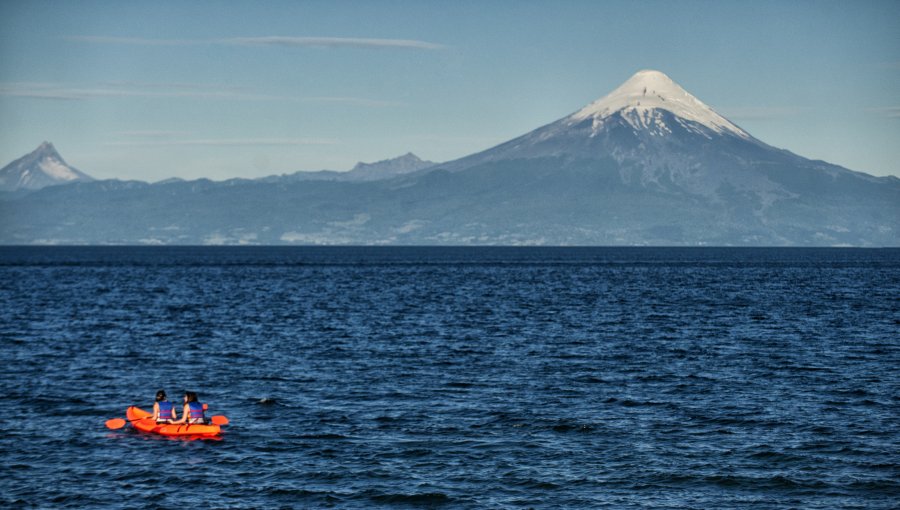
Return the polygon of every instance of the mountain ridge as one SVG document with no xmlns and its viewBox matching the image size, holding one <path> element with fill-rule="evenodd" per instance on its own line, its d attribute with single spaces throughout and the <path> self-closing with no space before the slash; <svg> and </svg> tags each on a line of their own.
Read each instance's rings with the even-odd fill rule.
<svg viewBox="0 0 900 510">
<path fill-rule="evenodd" d="M 316 178 L 285 176 L 252 180 L 170 182 L 164 186 L 111 182 L 78 183 L 41 190 L 15 201 L 0 201 L 0 243 L 226 244 L 387 244 L 829 246 L 900 246 L 900 179 L 877 177 L 806 158 L 762 142 L 718 114 L 661 73 L 643 71 L 606 96 L 569 115 L 499 145 L 459 159 L 375 180 L 339 179 L 326 173 Z M 645 100 L 645 84 L 656 99 Z"/>
<path fill-rule="evenodd" d="M 423 160 L 410 151 L 403 155 L 370 163 L 362 162 L 356 163 L 352 169 L 348 171 L 323 170 L 315 171 L 300 171 L 289 174 L 267 176 L 259 179 L 268 182 L 312 180 L 328 180 L 361 182 L 388 179 L 410 173 L 416 172 L 434 165 L 434 162 Z"/>
</svg>

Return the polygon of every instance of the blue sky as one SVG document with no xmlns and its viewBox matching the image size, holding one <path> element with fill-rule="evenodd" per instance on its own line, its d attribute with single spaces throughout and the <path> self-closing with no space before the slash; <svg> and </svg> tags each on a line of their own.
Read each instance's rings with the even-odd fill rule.
<svg viewBox="0 0 900 510">
<path fill-rule="evenodd" d="M 148 2 L 0 2 L 0 166 L 32 150 L 44 140 L 52 141 L 69 163 L 96 177 L 154 181 L 169 177 L 225 179 L 323 169 L 348 170 L 356 161 L 376 161 L 412 151 L 424 159 L 446 161 L 479 151 L 567 115 L 606 94 L 641 68 L 662 70 L 691 93 L 763 141 L 813 159 L 820 159 L 877 175 L 900 175 L 900 1 L 753 1 L 554 1 L 166 2 Z"/>
</svg>

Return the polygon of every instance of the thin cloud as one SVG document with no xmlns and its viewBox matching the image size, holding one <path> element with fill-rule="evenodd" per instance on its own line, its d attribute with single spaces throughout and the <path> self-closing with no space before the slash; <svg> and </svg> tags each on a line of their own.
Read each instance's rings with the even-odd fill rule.
<svg viewBox="0 0 900 510">
<path fill-rule="evenodd" d="M 124 37 L 90 36 L 72 36 L 64 38 L 70 41 L 97 44 L 109 44 L 147 46 L 189 46 L 212 45 L 237 46 L 265 46 L 323 48 L 349 48 L 437 50 L 445 48 L 444 45 L 418 40 L 371 38 L 319 37 L 298 37 L 282 36 L 244 37 L 204 40 L 180 39 L 155 39 Z"/>
<path fill-rule="evenodd" d="M 719 109 L 719 112 L 727 118 L 733 120 L 768 120 L 779 119 L 797 116 L 803 113 L 806 109 L 795 107 L 734 107 Z"/>
<path fill-rule="evenodd" d="M 401 103 L 358 97 L 295 97 L 255 93 L 243 88 L 196 84 L 163 84 L 122 82 L 88 86 L 77 86 L 53 83 L 0 83 L 0 96 L 49 100 L 80 101 L 104 98 L 163 98 L 172 99 L 185 98 L 215 100 L 307 102 L 318 103 L 339 103 L 359 106 L 378 107 L 396 106 Z"/>
<path fill-rule="evenodd" d="M 398 102 L 368 99 L 364 98 L 348 97 L 332 97 L 314 96 L 312 97 L 308 97 L 298 98 L 297 100 L 304 102 L 325 103 L 336 103 L 349 104 L 363 106 L 382 107 L 399 106 L 403 104 Z"/>
<path fill-rule="evenodd" d="M 866 110 L 873 113 L 879 114 L 885 117 L 890 118 L 900 119 L 900 107 L 896 106 L 892 106 L 888 107 L 884 107 L 870 108 Z"/>
<path fill-rule="evenodd" d="M 69 90 L 51 87 L 46 84 L 26 84 L 16 83 L 14 84 L 0 84 L 0 96 L 50 100 L 59 100 L 64 101 L 81 100 L 86 98 L 83 94 L 79 94 L 74 90 Z"/>
<path fill-rule="evenodd" d="M 137 138 L 161 138 L 182 137 L 190 135 L 191 133 L 184 131 L 158 130 L 133 130 L 131 131 L 122 131 L 117 134 L 121 136 Z"/>
<path fill-rule="evenodd" d="M 271 36 L 267 37 L 251 37 L 224 39 L 216 41 L 223 44 L 250 46 L 310 47 L 317 48 L 347 48 L 404 49 L 435 50 L 442 49 L 446 46 L 425 41 L 398 39 L 356 38 L 326 37 L 294 37 Z"/>
<path fill-rule="evenodd" d="M 109 142 L 105 146 L 118 147 L 148 147 L 171 146 L 214 146 L 218 147 L 239 146 L 291 146 L 314 145 L 333 145 L 339 143 L 335 140 L 323 138 L 235 138 L 213 139 L 205 139 L 171 140 L 156 140 Z"/>
<path fill-rule="evenodd" d="M 790 107 L 737 107 L 733 108 L 725 108 L 719 111 L 726 117 L 733 120 L 771 120 L 792 117 L 810 111 L 810 108 Z M 867 108 L 865 111 L 889 118 L 900 118 L 900 107 L 896 106 L 879 107 Z"/>
<path fill-rule="evenodd" d="M 497 136 L 493 137 L 479 136 L 458 136 L 435 134 L 423 134 L 419 135 L 412 135 L 403 137 L 403 139 L 419 142 L 442 142 L 464 143 L 487 144 L 497 144 L 508 140 L 508 137 Z"/>
<path fill-rule="evenodd" d="M 86 100 L 100 98 L 125 98 L 130 97 L 173 98 L 227 99 L 250 100 L 269 100 L 286 99 L 281 97 L 241 92 L 225 88 L 209 86 L 205 87 L 201 86 L 191 89 L 184 87 L 167 87 L 160 84 L 112 84 L 85 86 L 76 86 L 54 83 L 2 83 L 0 87 L 0 96 L 16 97 L 57 100 Z"/>
<path fill-rule="evenodd" d="M 209 44 L 209 41 L 182 39 L 155 39 L 122 37 L 92 36 L 70 36 L 64 38 L 68 41 L 102 44 L 115 44 L 128 45 L 151 46 L 180 46 Z"/>
<path fill-rule="evenodd" d="M 208 90 L 213 90 L 239 93 L 251 91 L 248 87 L 232 86 L 206 83 L 164 82 L 146 82 L 124 81 L 111 81 L 98 84 L 101 87 L 124 88 L 175 90 L 201 91 Z"/>
</svg>

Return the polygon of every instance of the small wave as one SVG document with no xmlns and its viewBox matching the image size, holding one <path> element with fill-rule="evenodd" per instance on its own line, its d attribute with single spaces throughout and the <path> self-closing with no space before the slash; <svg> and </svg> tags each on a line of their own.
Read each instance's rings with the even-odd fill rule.
<svg viewBox="0 0 900 510">
<path fill-rule="evenodd" d="M 900 482 L 889 479 L 878 479 L 874 480 L 856 480 L 846 485 L 847 488 L 867 492 L 883 492 L 895 495 L 900 493 Z"/>
<path fill-rule="evenodd" d="M 399 455 L 403 458 L 418 458 L 427 457 L 434 454 L 434 451 L 427 449 L 412 449 L 410 450 L 405 450 Z"/>
<path fill-rule="evenodd" d="M 370 494 L 370 499 L 379 503 L 403 505 L 442 505 L 454 503 L 454 500 L 446 494 L 437 492 L 432 493 L 400 494 L 382 493 Z"/>
<path fill-rule="evenodd" d="M 335 502 L 340 500 L 330 493 L 326 492 L 313 491 L 305 489 L 295 489 L 289 488 L 277 487 L 275 488 L 262 488 L 261 492 L 269 496 L 288 496 L 292 498 L 305 498 L 316 497 L 333 498 Z"/>
<path fill-rule="evenodd" d="M 460 382 L 450 382 L 446 384 L 447 387 L 458 388 L 469 388 L 474 386 L 474 384 L 472 383 Z"/>
<path fill-rule="evenodd" d="M 167 312 L 174 313 L 180 313 L 192 311 L 199 309 L 196 305 L 190 304 L 184 304 L 182 305 L 168 305 L 165 307 Z"/>
<path fill-rule="evenodd" d="M 50 502 L 58 505 L 63 504 L 73 507 L 87 507 L 93 505 L 97 505 L 102 502 L 90 495 L 82 494 L 63 494 L 54 497 L 49 500 Z"/>
<path fill-rule="evenodd" d="M 870 395 L 870 394 L 867 390 L 857 388 L 859 389 L 852 389 L 850 390 L 844 389 L 832 390 L 831 394 L 849 397 L 862 397 Z"/>
<path fill-rule="evenodd" d="M 649 401 L 638 401 L 628 399 L 620 401 L 620 405 L 624 407 L 631 407 L 654 406 L 664 406 L 667 404 L 663 402 Z"/>
<path fill-rule="evenodd" d="M 765 478 L 759 478 L 742 476 L 724 475 L 706 477 L 708 481 L 716 485 L 723 487 L 748 487 L 778 489 L 822 489 L 829 486 L 820 480 L 804 480 L 794 479 L 781 475 Z"/>
<path fill-rule="evenodd" d="M 749 426 L 754 427 L 777 428 L 788 424 L 782 421 L 761 419 L 749 417 L 743 417 L 738 415 L 732 416 L 725 415 L 719 416 L 692 415 L 691 418 L 695 420 L 699 423 L 714 425 L 738 427 L 745 427 Z"/>
<path fill-rule="evenodd" d="M 757 460 L 761 460 L 776 463 L 791 463 L 803 461 L 803 458 L 795 455 L 766 449 L 766 450 L 759 451 L 751 454 L 750 458 Z"/>
<path fill-rule="evenodd" d="M 274 501 L 282 501 L 286 503 L 290 503 L 290 506 L 275 505 L 276 507 L 285 508 L 295 508 L 292 506 L 301 500 L 305 503 L 304 508 L 311 506 L 317 508 L 320 504 L 330 508 L 340 503 L 344 500 L 337 494 L 329 491 L 319 491 L 306 489 L 282 487 L 264 487 L 253 489 L 236 487 L 224 493 L 225 497 L 241 500 L 246 500 L 247 496 L 254 494 L 263 496 L 269 502 Z"/>
<path fill-rule="evenodd" d="M 539 490 L 557 490 L 561 488 L 561 486 L 557 484 L 551 482 L 536 480 L 525 480 L 516 484 L 518 485 L 532 489 Z"/>
<path fill-rule="evenodd" d="M 725 489 L 743 489 L 787 490 L 808 489 L 816 490 L 827 488 L 828 484 L 820 480 L 812 479 L 795 479 L 780 475 L 768 477 L 760 477 L 736 475 L 668 473 L 654 473 L 645 479 L 639 480 L 632 488 L 667 487 L 679 486 L 684 487 L 713 486 Z"/>
<path fill-rule="evenodd" d="M 795 371 L 806 372 L 832 371 L 830 368 L 824 367 L 815 366 L 795 365 L 785 367 L 786 369 Z"/>
<path fill-rule="evenodd" d="M 555 425 L 552 428 L 553 431 L 561 433 L 576 432 L 585 433 L 592 432 L 596 429 L 596 425 L 585 423 L 567 423 L 563 422 Z"/>
<path fill-rule="evenodd" d="M 327 434 L 307 434 L 296 436 L 300 439 L 314 439 L 337 440 L 342 440 L 351 439 L 350 437 L 339 434 L 325 433 Z"/>
</svg>

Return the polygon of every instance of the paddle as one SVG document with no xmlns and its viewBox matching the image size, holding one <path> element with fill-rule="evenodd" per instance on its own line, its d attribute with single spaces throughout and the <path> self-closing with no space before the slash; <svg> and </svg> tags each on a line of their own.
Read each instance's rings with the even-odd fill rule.
<svg viewBox="0 0 900 510">
<path fill-rule="evenodd" d="M 106 421 L 105 424 L 106 427 L 112 430 L 120 429 L 125 426 L 128 421 L 137 421 L 135 420 L 130 420 L 126 421 L 125 419 L 119 418 L 114 418 Z"/>
<path fill-rule="evenodd" d="M 210 422 L 216 425 L 220 425 L 220 426 L 229 424 L 229 419 L 223 415 L 215 415 L 210 418 Z M 208 404 L 204 403 L 203 406 L 204 411 L 209 409 Z"/>
<path fill-rule="evenodd" d="M 112 430 L 118 430 L 125 426 L 127 423 L 141 420 L 149 418 L 149 417 L 138 418 L 130 420 L 119 418 L 108 419 L 105 423 L 106 427 Z M 215 415 L 210 418 L 211 423 L 222 426 L 230 423 L 229 419 L 223 415 Z"/>
</svg>

